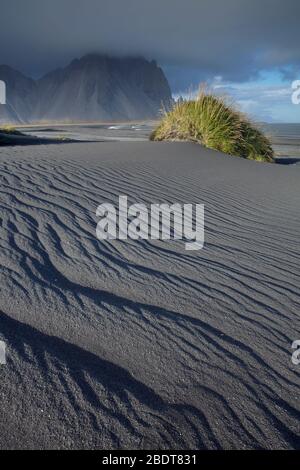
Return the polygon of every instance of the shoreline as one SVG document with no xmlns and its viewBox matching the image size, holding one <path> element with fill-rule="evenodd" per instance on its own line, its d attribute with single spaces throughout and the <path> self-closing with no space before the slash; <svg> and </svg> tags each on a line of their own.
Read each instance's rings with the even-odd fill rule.
<svg viewBox="0 0 300 470">
<path fill-rule="evenodd" d="M 124 122 L 103 122 L 99 123 L 95 122 L 85 123 L 72 123 L 68 124 L 58 123 L 50 125 L 42 124 L 16 126 L 16 130 L 20 131 L 28 135 L 23 142 L 20 138 L 16 139 L 21 144 L 25 144 L 30 143 L 30 138 L 39 139 L 31 143 L 49 143 L 90 142 L 121 141 L 148 141 L 150 135 L 156 123 L 155 121 L 128 121 Z M 266 134 L 271 140 L 275 153 L 275 163 L 280 164 L 297 164 L 300 158 L 300 126 L 292 125 L 290 134 L 282 132 L 282 128 L 289 129 L 289 125 L 282 125 L 270 125 L 265 128 Z M 277 133 L 279 128 L 282 133 Z M 299 134 L 296 133 L 298 128 Z M 53 136 L 57 133 L 56 137 Z"/>
<path fill-rule="evenodd" d="M 104 142 L 53 146 L 1 147 L 0 152 L 2 207 L 1 255 L 0 339 L 7 344 L 8 363 L 1 367 L 1 390 L 6 399 L 6 406 L 0 409 L 0 448 L 59 449 L 123 448 L 230 449 L 242 448 L 299 449 L 298 428 L 300 409 L 294 399 L 299 387 L 299 371 L 291 360 L 293 340 L 300 336 L 299 315 L 299 261 L 300 257 L 299 192 L 299 174 L 293 167 L 258 163 L 228 156 L 187 143 Z M 186 252 L 181 241 L 98 241 L 96 237 L 96 207 L 103 202 L 115 204 L 119 194 L 127 194 L 132 202 L 176 202 L 205 204 L 205 245 L 202 251 Z"/>
</svg>

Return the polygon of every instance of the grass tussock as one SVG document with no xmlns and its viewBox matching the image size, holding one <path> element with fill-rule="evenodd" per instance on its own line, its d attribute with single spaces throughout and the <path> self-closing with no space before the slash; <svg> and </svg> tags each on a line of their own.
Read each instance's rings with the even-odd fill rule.
<svg viewBox="0 0 300 470">
<path fill-rule="evenodd" d="M 177 102 L 170 111 L 164 113 L 161 123 L 157 127 L 150 136 L 150 140 L 161 141 L 167 140 L 172 141 L 190 141 L 202 144 L 207 148 L 214 149 L 235 156 L 239 156 L 243 158 L 266 162 L 273 162 L 274 153 L 270 142 L 264 134 L 246 116 L 235 109 L 233 105 L 229 104 L 226 99 L 201 90 L 196 99 L 185 101 Z"/>
<path fill-rule="evenodd" d="M 18 139 L 23 136 L 23 134 L 15 129 L 13 126 L 5 125 L 1 127 L 0 128 L 0 146 L 12 145 L 11 144 L 17 139 Z"/>
<path fill-rule="evenodd" d="M 0 128 L 0 133 L 4 134 L 13 135 L 23 135 L 23 134 L 15 129 L 16 128 L 10 125 L 5 125 L 1 127 Z"/>
</svg>

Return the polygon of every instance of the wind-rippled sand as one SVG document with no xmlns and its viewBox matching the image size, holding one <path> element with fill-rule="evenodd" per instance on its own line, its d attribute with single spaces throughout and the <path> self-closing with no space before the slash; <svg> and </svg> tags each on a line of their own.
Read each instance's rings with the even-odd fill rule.
<svg viewBox="0 0 300 470">
<path fill-rule="evenodd" d="M 7 364 L 0 366 L 0 448 L 141 448 L 187 449 L 300 448 L 300 367 L 291 363 L 292 342 L 300 337 L 300 223 L 299 218 L 300 190 L 300 170 L 298 165 L 285 166 L 257 163 L 223 155 L 184 143 L 113 142 L 6 148 L 0 150 L 1 231 L 0 236 L 0 338 L 7 343 Z M 206 214 L 206 244 L 202 251 L 186 252 L 183 242 L 135 241 L 99 242 L 96 237 L 96 207 L 103 202 L 117 203 L 119 195 L 128 195 L 131 203 L 204 203 Z"/>
</svg>

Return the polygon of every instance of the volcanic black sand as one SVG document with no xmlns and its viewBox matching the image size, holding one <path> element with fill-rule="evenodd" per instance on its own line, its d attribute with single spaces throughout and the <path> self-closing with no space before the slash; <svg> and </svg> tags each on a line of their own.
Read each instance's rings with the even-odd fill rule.
<svg viewBox="0 0 300 470">
<path fill-rule="evenodd" d="M 300 367 L 292 364 L 292 342 L 300 338 L 300 190 L 300 166 L 257 163 L 224 155 L 187 143 L 99 142 L 53 145 L 4 147 L 0 149 L 1 230 L 0 337 L 7 344 L 7 365 L 0 365 L 0 448 L 95 448 L 191 449 L 300 448 Z M 182 241 L 99 241 L 96 237 L 96 207 L 105 201 L 117 205 L 119 195 L 128 195 L 130 203 L 205 203 L 205 245 L 202 251 L 187 252 Z"/>
</svg>

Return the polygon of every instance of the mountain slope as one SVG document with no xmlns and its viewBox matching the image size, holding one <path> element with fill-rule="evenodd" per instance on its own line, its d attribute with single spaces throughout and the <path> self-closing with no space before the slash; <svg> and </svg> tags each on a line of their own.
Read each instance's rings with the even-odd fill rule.
<svg viewBox="0 0 300 470">
<path fill-rule="evenodd" d="M 150 62 L 142 58 L 113 58 L 97 55 L 90 55 L 74 60 L 65 69 L 59 69 L 48 74 L 39 80 L 28 79 L 18 72 L 5 66 L 0 68 L 0 78 L 6 81 L 8 90 L 8 105 L 0 107 L 0 122 L 7 120 L 14 122 L 28 122 L 44 120 L 119 120 L 152 118 L 157 116 L 162 106 L 168 106 L 171 101 L 171 91 L 163 72 L 157 65 L 155 61 Z"/>
<path fill-rule="evenodd" d="M 25 76 L 21 73 L 6 65 L 0 65 L 0 79 L 4 81 L 6 85 L 6 89 L 7 105 L 0 105 L 0 123 L 7 122 L 19 123 L 29 121 L 31 116 L 32 111 L 36 105 L 37 91 L 37 85 L 35 81 Z"/>
</svg>

